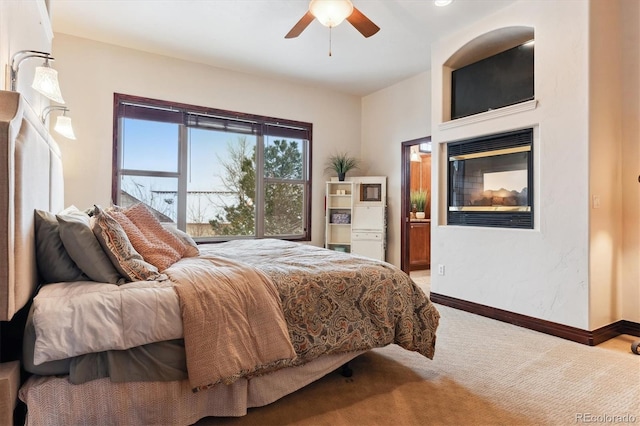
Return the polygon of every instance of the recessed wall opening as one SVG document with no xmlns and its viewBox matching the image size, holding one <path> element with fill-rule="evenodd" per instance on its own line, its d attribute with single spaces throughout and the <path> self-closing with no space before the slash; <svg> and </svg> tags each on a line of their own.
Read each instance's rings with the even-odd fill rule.
<svg viewBox="0 0 640 426">
<path fill-rule="evenodd" d="M 533 229 L 533 128 L 455 142 L 447 144 L 448 160 L 448 225 L 458 225 L 515 228 Z"/>
<path fill-rule="evenodd" d="M 494 30 L 477 37 L 464 45 L 448 58 L 443 65 L 442 100 L 443 104 L 442 117 L 443 122 L 454 120 L 524 102 L 535 98 L 534 83 L 534 28 L 525 26 L 512 26 Z"/>
</svg>

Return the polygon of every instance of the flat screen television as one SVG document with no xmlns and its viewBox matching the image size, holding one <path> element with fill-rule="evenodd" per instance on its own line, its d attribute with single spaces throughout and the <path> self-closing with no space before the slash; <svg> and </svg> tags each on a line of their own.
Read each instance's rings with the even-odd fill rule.
<svg viewBox="0 0 640 426">
<path fill-rule="evenodd" d="M 526 43 L 452 71 L 451 88 L 451 120 L 534 99 L 534 44 Z"/>
</svg>

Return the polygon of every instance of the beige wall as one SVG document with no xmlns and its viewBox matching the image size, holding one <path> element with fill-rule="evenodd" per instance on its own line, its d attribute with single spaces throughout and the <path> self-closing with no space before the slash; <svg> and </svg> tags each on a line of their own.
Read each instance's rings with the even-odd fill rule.
<svg viewBox="0 0 640 426">
<path fill-rule="evenodd" d="M 308 122 L 313 123 L 312 206 L 312 244 L 320 246 L 324 244 L 324 183 L 328 176 L 324 176 L 324 162 L 328 155 L 337 150 L 346 150 L 356 155 L 360 153 L 361 128 L 360 123 L 360 98 L 335 92 L 244 74 L 61 34 L 56 34 L 53 46 L 58 59 L 56 67 L 59 71 L 61 87 L 72 115 L 77 141 L 60 140 L 65 166 L 66 203 L 85 208 L 95 203 L 107 205 L 111 202 L 113 98 L 115 92 L 228 110 Z"/>
<path fill-rule="evenodd" d="M 620 43 L 622 51 L 621 59 L 622 105 L 621 115 L 622 119 L 621 187 L 622 191 L 622 243 L 621 256 L 622 260 L 621 289 L 618 296 L 622 318 L 631 321 L 640 322 L 640 157 L 640 25 L 640 2 L 636 0 L 622 0 L 620 9 L 622 37 Z"/>
<path fill-rule="evenodd" d="M 31 50 L 47 52 L 51 52 L 51 45 L 53 34 L 51 28 L 51 24 L 44 0 L 18 1 L 0 1 L 0 66 L 2 70 L 0 74 L 0 89 L 5 90 L 10 90 L 9 75 L 9 69 L 13 55 L 17 52 L 23 50 Z M 23 93 L 25 97 L 36 110 L 40 111 L 49 104 L 49 100 L 30 88 L 33 79 L 35 67 L 42 65 L 43 61 L 39 59 L 26 59 L 20 64 L 17 83 L 17 90 Z"/>
<path fill-rule="evenodd" d="M 559 2 L 521 1 L 436 44 L 432 50 L 434 172 L 440 181 L 434 187 L 433 223 L 437 223 L 432 232 L 432 265 L 445 264 L 446 276 L 432 275 L 432 291 L 442 294 L 583 329 L 593 330 L 621 319 L 636 321 L 640 318 L 638 270 L 637 180 L 638 166 L 638 61 L 637 3 L 622 1 L 568 1 Z M 446 160 L 444 150 L 446 142 L 525 127 L 534 127 L 534 174 L 535 226 L 533 230 L 474 229 L 466 227 L 445 226 Z M 465 44 L 486 33 L 513 25 L 523 25 L 535 28 L 535 97 L 538 105 L 533 109 L 454 127 L 443 126 L 446 76 L 441 65 Z M 594 195 L 600 200 L 599 208 L 592 208 Z M 621 44 L 621 33 L 628 39 Z"/>
<path fill-rule="evenodd" d="M 432 265 L 445 265 L 445 276 L 432 274 L 432 292 L 583 329 L 589 328 L 589 207 L 588 62 L 588 3 L 580 1 L 543 2 L 522 0 L 432 46 L 432 89 L 433 169 L 439 183 L 433 185 L 432 210 Z M 481 228 L 460 226 L 446 226 L 446 142 L 529 127 L 534 127 L 534 230 Z M 467 43 L 490 32 L 515 25 L 535 28 L 535 88 L 536 108 L 504 116 L 492 115 L 486 120 L 449 128 L 442 125 L 446 107 L 443 95 L 446 91 L 443 64 Z"/>
<path fill-rule="evenodd" d="M 640 128 L 638 124 L 640 117 L 640 33 L 637 22 L 640 17 L 640 3 L 634 0 L 620 0 L 614 1 L 590 0 L 589 84 L 590 96 L 589 102 L 590 192 L 591 197 L 590 224 L 590 328 L 594 329 L 621 319 L 640 322 L 640 312 L 640 186 L 638 179 L 640 172 Z M 599 207 L 594 206 L 595 198 L 599 203 Z"/>
<path fill-rule="evenodd" d="M 430 121 L 431 109 L 429 101 L 430 97 L 430 72 L 424 72 L 394 85 L 362 98 L 362 157 L 369 166 L 368 174 L 389 176 L 387 194 L 388 210 L 387 261 L 400 267 L 401 183 L 401 143 L 407 141 L 430 135 L 431 131 Z"/>
<path fill-rule="evenodd" d="M 590 2 L 589 84 L 589 113 L 588 126 L 589 132 L 590 204 L 590 241 L 589 268 L 590 328 L 596 328 L 613 322 L 622 317 L 619 306 L 621 275 L 621 236 L 622 230 L 621 211 L 622 204 L 621 189 L 621 170 L 620 166 L 622 150 L 621 129 L 622 106 L 621 96 L 620 3 L 616 1 L 605 2 L 598 0 Z"/>
</svg>

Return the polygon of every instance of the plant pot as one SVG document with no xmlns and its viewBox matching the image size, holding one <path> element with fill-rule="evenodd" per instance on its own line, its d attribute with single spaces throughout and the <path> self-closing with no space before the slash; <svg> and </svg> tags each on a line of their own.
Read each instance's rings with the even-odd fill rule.
<svg viewBox="0 0 640 426">
<path fill-rule="evenodd" d="M 346 173 L 338 173 L 338 180 L 340 181 L 344 181 L 345 179 L 345 177 Z"/>
<path fill-rule="evenodd" d="M 426 214 L 424 213 L 426 212 L 416 212 L 416 218 L 419 219 L 425 219 Z"/>
</svg>

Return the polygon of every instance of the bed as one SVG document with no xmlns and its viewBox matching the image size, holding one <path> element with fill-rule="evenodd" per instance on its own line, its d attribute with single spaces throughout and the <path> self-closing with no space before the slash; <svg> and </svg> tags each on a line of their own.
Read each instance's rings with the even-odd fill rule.
<svg viewBox="0 0 640 426">
<path fill-rule="evenodd" d="M 432 359 L 439 314 L 424 293 L 404 273 L 387 263 L 306 245 L 278 240 L 244 240 L 199 246 L 196 254 L 184 255 L 165 268 L 139 279 L 103 283 L 85 276 L 74 281 L 40 285 L 43 280 L 36 261 L 35 212 L 65 212 L 61 161 L 58 146 L 41 124 L 31 107 L 16 92 L 0 92 L 0 133 L 4 147 L 1 174 L 8 184 L 0 188 L 3 226 L 0 232 L 2 247 L 0 295 L 0 320 L 10 320 L 19 309 L 31 306 L 25 331 L 23 365 L 33 373 L 21 386 L 18 397 L 27 405 L 27 424 L 191 424 L 206 416 L 243 416 L 249 408 L 267 405 L 335 370 L 364 351 L 394 343 Z M 164 354 L 167 346 L 177 357 L 159 363 L 172 365 L 169 370 L 155 369 L 156 349 Z M 95 208 L 95 217 L 110 217 L 109 212 Z"/>
</svg>

